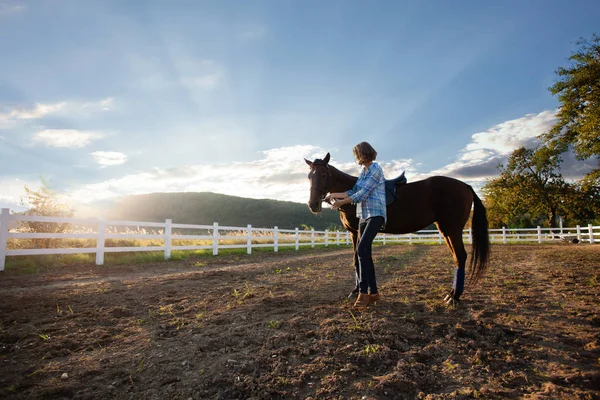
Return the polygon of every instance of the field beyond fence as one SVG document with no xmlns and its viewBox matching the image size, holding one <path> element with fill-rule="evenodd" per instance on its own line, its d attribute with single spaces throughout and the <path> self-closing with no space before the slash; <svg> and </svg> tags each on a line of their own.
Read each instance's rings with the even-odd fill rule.
<svg viewBox="0 0 600 400">
<path fill-rule="evenodd" d="M 250 225 L 244 227 L 222 226 L 215 222 L 211 225 L 175 224 L 170 218 L 163 222 L 121 221 L 92 218 L 73 218 L 34 216 L 11 214 L 10 209 L 3 209 L 0 218 L 0 271 L 4 270 L 7 256 L 20 256 L 95 253 L 97 266 L 104 264 L 105 253 L 146 252 L 163 252 L 165 261 L 171 259 L 173 251 L 193 251 L 204 250 L 218 256 L 220 249 L 246 249 L 247 254 L 251 254 L 254 248 L 271 248 L 275 252 L 284 247 L 293 247 L 296 251 L 303 247 L 352 245 L 349 231 L 329 230 L 321 231 L 309 230 L 254 227 Z M 531 242 L 538 243 L 560 240 L 594 243 L 600 241 L 600 226 L 587 225 L 588 227 L 512 229 L 490 229 L 490 242 L 503 244 Z M 444 239 L 437 230 L 422 230 L 418 232 L 400 235 L 380 233 L 376 239 L 376 244 L 444 244 Z M 465 243 L 471 243 L 471 229 L 466 229 L 463 234 Z M 37 224 L 38 229 L 23 229 L 24 223 Z M 57 232 L 58 224 L 69 228 Z"/>
</svg>

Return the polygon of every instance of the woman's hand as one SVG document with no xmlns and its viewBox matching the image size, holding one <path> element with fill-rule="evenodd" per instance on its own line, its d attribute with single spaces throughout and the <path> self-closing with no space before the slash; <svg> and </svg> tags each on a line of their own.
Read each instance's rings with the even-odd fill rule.
<svg viewBox="0 0 600 400">
<path fill-rule="evenodd" d="M 346 196 L 346 197 L 339 199 L 341 198 L 334 199 L 334 201 L 332 204 L 332 208 L 333 210 L 337 210 L 343 206 L 343 205 L 351 203 L 352 199 L 351 198 Z"/>
<path fill-rule="evenodd" d="M 328 194 L 325 198 L 326 201 L 332 205 L 332 210 L 337 210 L 342 206 L 351 202 L 351 199 L 346 192 L 340 192 L 336 193 L 332 193 Z"/>
<path fill-rule="evenodd" d="M 331 204 L 332 204 L 331 200 L 339 200 L 347 198 L 348 196 L 346 192 L 342 192 L 338 193 L 330 193 L 325 197 L 325 201 L 326 201 Z"/>
<path fill-rule="evenodd" d="M 332 204 L 331 202 L 331 207 L 333 210 L 337 210 L 343 205 L 341 200 L 335 200 Z"/>
</svg>

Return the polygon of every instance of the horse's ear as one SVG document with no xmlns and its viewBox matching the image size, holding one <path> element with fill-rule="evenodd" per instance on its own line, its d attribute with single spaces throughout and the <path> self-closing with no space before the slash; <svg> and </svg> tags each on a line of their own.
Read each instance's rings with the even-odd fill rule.
<svg viewBox="0 0 600 400">
<path fill-rule="evenodd" d="M 306 159 L 304 159 L 307 164 L 312 168 L 312 164 L 314 164 L 312 162 Z"/>
<path fill-rule="evenodd" d="M 330 159 L 330 153 L 327 153 L 327 154 L 323 160 L 325 164 L 329 164 L 328 163 Z"/>
</svg>

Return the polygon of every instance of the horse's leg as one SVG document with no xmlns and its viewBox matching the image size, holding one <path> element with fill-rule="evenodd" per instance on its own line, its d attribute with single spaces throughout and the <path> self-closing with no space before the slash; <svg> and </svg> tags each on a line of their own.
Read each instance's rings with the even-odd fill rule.
<svg viewBox="0 0 600 400">
<path fill-rule="evenodd" d="M 447 236 L 447 241 L 452 252 L 456 266 L 452 288 L 448 295 L 446 296 L 446 300 L 449 304 L 453 301 L 458 301 L 464 290 L 465 274 L 465 269 L 467 257 L 467 253 L 465 249 L 462 237 L 462 232 L 458 232 Z"/>
<path fill-rule="evenodd" d="M 452 288 L 450 292 L 446 295 L 445 299 L 448 303 L 459 300 L 460 297 L 464 290 L 465 270 L 467 256 L 462 237 L 462 231 L 450 233 L 442 229 L 439 224 L 436 223 L 438 229 L 442 234 L 448 247 L 452 254 L 456 266 Z"/>
</svg>

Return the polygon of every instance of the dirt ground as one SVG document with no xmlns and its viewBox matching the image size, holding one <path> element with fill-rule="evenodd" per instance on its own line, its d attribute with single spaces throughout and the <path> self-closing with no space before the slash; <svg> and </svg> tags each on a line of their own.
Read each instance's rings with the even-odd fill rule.
<svg viewBox="0 0 600 400">
<path fill-rule="evenodd" d="M 447 307 L 441 299 L 452 283 L 453 265 L 449 251 L 443 246 L 385 246 L 375 248 L 376 271 L 383 302 L 360 312 L 345 298 L 354 285 L 349 248 L 215 257 L 137 266 L 72 268 L 27 275 L 0 273 L 0 397 L 10 399 L 436 399 L 459 398 L 600 399 L 600 245 L 559 245 L 497 245 L 492 248 L 492 264 L 485 280 L 476 288 L 467 288 L 458 307 Z"/>
</svg>

